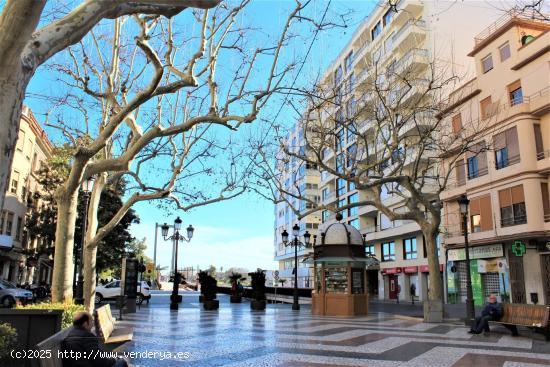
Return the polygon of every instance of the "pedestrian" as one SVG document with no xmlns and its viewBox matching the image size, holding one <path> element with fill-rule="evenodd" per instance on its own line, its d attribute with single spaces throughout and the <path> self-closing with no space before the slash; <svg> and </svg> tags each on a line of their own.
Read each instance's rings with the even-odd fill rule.
<svg viewBox="0 0 550 367">
<path fill-rule="evenodd" d="M 503 315 L 503 308 L 502 304 L 498 303 L 496 295 L 492 294 L 489 297 L 489 302 L 487 303 L 482 311 L 481 316 L 476 317 L 474 326 L 470 329 L 469 334 L 479 334 L 483 331 L 487 334 L 490 330 L 489 325 L 489 321 L 497 321 L 501 319 Z M 513 336 L 519 336 L 516 326 L 512 325 L 504 325 L 511 330 Z"/>
<path fill-rule="evenodd" d="M 127 367 L 128 365 L 124 359 L 106 358 L 102 358 L 98 353 L 103 351 L 98 342 L 98 337 L 91 332 L 93 325 L 93 316 L 88 312 L 82 311 L 75 314 L 73 321 L 73 325 L 67 336 L 62 343 L 62 350 L 64 351 L 63 366 L 66 367 Z M 73 355 L 87 356 L 87 358 L 74 359 L 74 358 L 67 357 Z"/>
</svg>

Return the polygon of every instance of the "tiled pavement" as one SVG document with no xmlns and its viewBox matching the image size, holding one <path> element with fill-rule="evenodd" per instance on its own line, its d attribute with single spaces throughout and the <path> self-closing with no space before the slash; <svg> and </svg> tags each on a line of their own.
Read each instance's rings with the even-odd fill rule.
<svg viewBox="0 0 550 367">
<path fill-rule="evenodd" d="M 135 327 L 134 340 L 117 349 L 122 352 L 143 352 L 130 361 L 134 366 L 299 366 L 303 367 L 326 366 L 434 366 L 442 367 L 485 366 L 511 367 L 516 366 L 550 366 L 550 343 L 546 343 L 541 335 L 525 330 L 520 331 L 524 336 L 512 337 L 506 329 L 496 326 L 490 335 L 469 335 L 465 327 L 458 324 L 425 324 L 417 319 L 378 312 L 365 317 L 345 318 L 312 316 L 308 307 L 302 307 L 301 311 L 292 311 L 289 305 L 269 305 L 266 311 L 251 311 L 248 303 L 238 304 L 229 304 L 227 296 L 220 295 L 220 309 L 216 311 L 205 311 L 200 308 L 197 293 L 184 293 L 182 308 L 177 312 L 168 310 L 168 293 L 154 295 L 151 305 L 144 307 L 135 314 L 125 316 L 121 324 Z M 162 352 L 165 358 L 161 360 L 160 354 L 146 356 L 144 352 Z M 183 352 L 179 357 L 173 358 L 166 353 Z"/>
</svg>

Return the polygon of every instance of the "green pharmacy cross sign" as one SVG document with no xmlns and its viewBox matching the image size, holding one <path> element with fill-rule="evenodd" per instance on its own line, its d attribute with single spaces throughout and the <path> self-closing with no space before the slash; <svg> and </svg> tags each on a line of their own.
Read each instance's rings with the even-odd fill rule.
<svg viewBox="0 0 550 367">
<path fill-rule="evenodd" d="M 519 240 L 515 240 L 512 246 L 512 251 L 516 256 L 521 257 L 526 253 L 526 248 L 525 244 L 521 241 Z"/>
</svg>

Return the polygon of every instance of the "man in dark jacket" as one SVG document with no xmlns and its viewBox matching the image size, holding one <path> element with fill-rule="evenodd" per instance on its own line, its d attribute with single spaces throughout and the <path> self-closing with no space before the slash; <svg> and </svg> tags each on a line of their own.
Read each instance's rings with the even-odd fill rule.
<svg viewBox="0 0 550 367">
<path fill-rule="evenodd" d="M 481 316 L 477 317 L 474 325 L 468 333 L 475 334 L 479 334 L 483 331 L 488 332 L 490 331 L 489 326 L 489 321 L 498 321 L 503 315 L 503 306 L 497 302 L 497 298 L 493 293 L 489 297 L 489 302 L 484 308 L 482 312 Z M 517 335 L 517 330 L 512 330 L 513 335 Z"/>
<path fill-rule="evenodd" d="M 108 358 L 101 356 L 99 352 L 104 352 L 99 343 L 98 337 L 91 332 L 93 324 L 93 318 L 90 313 L 82 311 L 75 314 L 73 321 L 73 326 L 69 333 L 62 343 L 62 348 L 64 352 L 63 367 L 123 367 L 127 366 L 126 361 L 122 359 Z"/>
</svg>

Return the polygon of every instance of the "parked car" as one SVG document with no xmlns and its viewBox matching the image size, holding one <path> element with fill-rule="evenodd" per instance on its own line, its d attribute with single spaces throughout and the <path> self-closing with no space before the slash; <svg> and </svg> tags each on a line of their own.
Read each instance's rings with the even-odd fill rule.
<svg viewBox="0 0 550 367">
<path fill-rule="evenodd" d="M 24 304 L 32 302 L 34 297 L 32 292 L 24 289 L 18 288 L 13 284 L 9 282 L 4 280 L 0 280 L 0 304 L 4 307 L 12 307 L 16 302 L 20 302 Z"/>
<path fill-rule="evenodd" d="M 114 299 L 121 294 L 121 280 L 115 280 L 111 282 L 104 285 L 97 285 L 96 290 L 95 302 L 96 304 L 100 303 L 104 300 L 110 299 Z M 149 300 L 151 297 L 150 291 L 150 287 L 146 281 L 141 281 L 141 291 L 138 283 L 137 289 L 136 304 L 140 305 L 144 300 Z"/>
</svg>

